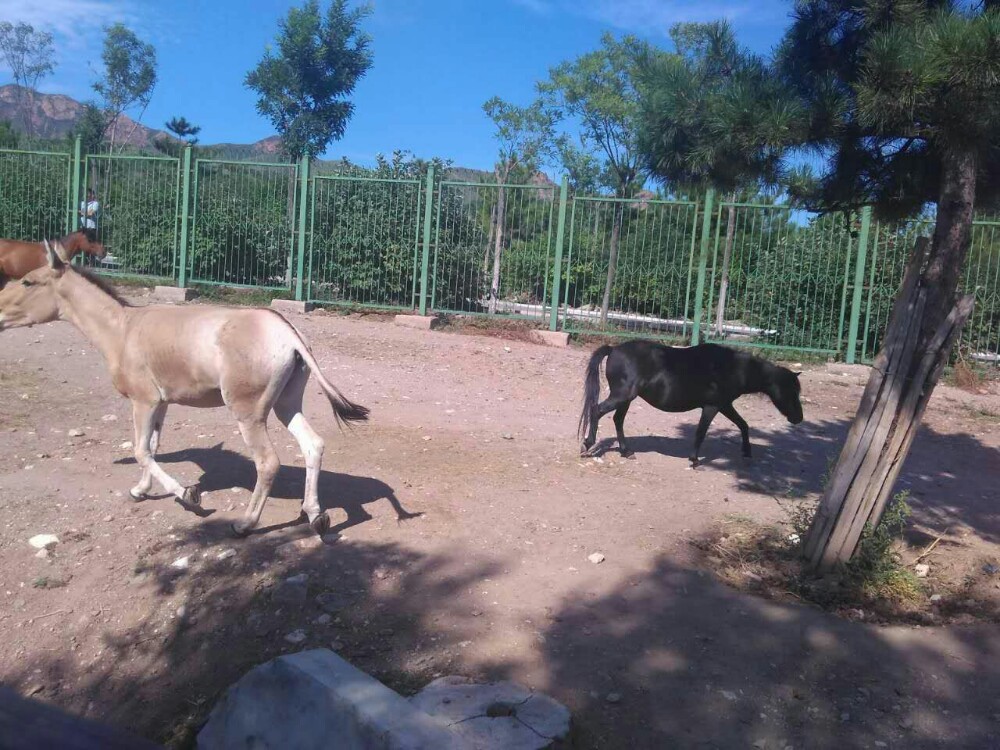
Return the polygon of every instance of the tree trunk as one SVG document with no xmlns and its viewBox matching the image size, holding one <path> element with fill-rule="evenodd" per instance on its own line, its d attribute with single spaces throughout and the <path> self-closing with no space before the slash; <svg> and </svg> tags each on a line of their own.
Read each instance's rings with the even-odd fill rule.
<svg viewBox="0 0 1000 750">
<path fill-rule="evenodd" d="M 810 530 L 803 550 L 811 568 L 820 574 L 851 559 L 867 522 L 876 526 L 890 497 L 928 401 L 973 306 L 974 296 L 969 295 L 956 302 L 958 282 L 968 249 L 975 193 L 976 163 L 974 154 L 956 153 L 945 158 L 934 237 L 929 254 L 927 239 L 919 239 L 895 302 L 881 351 L 874 364 L 859 408 Z"/>
<path fill-rule="evenodd" d="M 730 205 L 728 209 L 727 227 L 720 279 L 720 284 L 716 316 L 716 336 L 722 338 L 729 281 L 729 271 L 735 232 L 735 215 L 736 209 L 735 205 Z M 735 202 L 736 197 L 734 193 L 732 200 Z"/>
<path fill-rule="evenodd" d="M 623 221 L 624 204 L 620 202 L 615 202 L 609 254 L 609 262 L 600 316 L 600 324 L 606 327 L 610 303 L 611 294 L 615 278 L 621 229 Z"/>
<path fill-rule="evenodd" d="M 498 306 L 501 269 L 501 262 L 503 249 L 506 206 L 506 192 L 504 184 L 500 183 L 498 187 L 498 195 L 496 207 L 496 231 L 495 236 L 492 279 L 488 307 L 489 314 L 495 314 Z"/>
<path fill-rule="evenodd" d="M 488 238 L 484 254 L 483 273 L 486 274 L 489 269 L 489 258 L 494 245 L 495 234 L 497 222 L 496 205 L 490 208 L 490 222 Z"/>
</svg>

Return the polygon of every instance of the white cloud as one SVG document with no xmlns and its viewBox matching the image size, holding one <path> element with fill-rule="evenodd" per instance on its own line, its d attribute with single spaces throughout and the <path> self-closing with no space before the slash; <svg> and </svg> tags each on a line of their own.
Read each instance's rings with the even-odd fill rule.
<svg viewBox="0 0 1000 750">
<path fill-rule="evenodd" d="M 0 15 L 0 19 L 14 23 L 23 22 L 30 24 L 37 30 L 49 30 L 63 45 L 75 48 L 86 45 L 93 37 L 99 35 L 103 27 L 114 22 L 134 23 L 135 17 L 129 3 L 118 0 L 5 0 Z"/>
</svg>

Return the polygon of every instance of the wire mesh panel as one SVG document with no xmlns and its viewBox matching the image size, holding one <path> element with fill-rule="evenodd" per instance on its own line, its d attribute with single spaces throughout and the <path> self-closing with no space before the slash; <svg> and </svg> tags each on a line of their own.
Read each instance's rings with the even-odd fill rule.
<svg viewBox="0 0 1000 750">
<path fill-rule="evenodd" d="M 564 307 L 562 314 L 564 330 L 578 332 L 599 332 L 615 335 L 687 335 L 691 330 L 690 312 L 692 259 L 698 233 L 698 204 L 693 202 L 585 197 L 575 197 L 571 209 L 568 248 L 564 257 L 563 295 Z"/>
<path fill-rule="evenodd" d="M 311 218 L 308 299 L 321 302 L 342 302 L 381 307 L 412 308 L 416 303 L 420 250 L 419 230 L 423 203 L 423 192 L 420 180 L 338 176 L 323 176 L 312 179 Z"/>
<path fill-rule="evenodd" d="M 975 307 L 964 328 L 960 347 L 963 355 L 975 361 L 1000 366 L 1000 221 L 980 221 L 973 224 L 971 245 L 961 288 L 967 293 L 975 293 Z"/>
<path fill-rule="evenodd" d="M 87 214 L 80 219 L 88 226 L 95 226 L 98 238 L 105 246 L 106 256 L 102 259 L 87 258 L 86 263 L 104 273 L 173 278 L 178 255 L 179 162 L 177 158 L 115 155 L 90 155 L 86 157 L 83 189 L 85 194 L 79 197 L 78 211 Z"/>
<path fill-rule="evenodd" d="M 557 187 L 550 185 L 503 185 L 442 181 L 437 192 L 434 245 L 430 278 L 432 309 L 445 311 L 525 316 L 540 318 L 545 315 L 547 293 L 550 288 L 554 229 L 554 210 L 557 200 Z"/>
<path fill-rule="evenodd" d="M 779 348 L 831 354 L 840 351 L 844 340 L 848 277 L 857 228 L 846 221 L 843 213 L 807 218 L 784 206 L 723 202 L 718 209 L 703 325 L 708 340 L 732 344 Z"/>
<path fill-rule="evenodd" d="M 71 155 L 62 153 L 35 152 L 11 150 L 0 150 L 0 234 L 0 238 L 38 242 L 43 239 L 60 237 L 72 228 L 70 212 L 71 198 Z"/>
<path fill-rule="evenodd" d="M 293 234 L 296 223 L 296 195 L 297 165 L 196 159 L 195 166 L 192 228 L 189 256 L 191 280 L 201 283 L 286 289 L 291 287 Z"/>
</svg>

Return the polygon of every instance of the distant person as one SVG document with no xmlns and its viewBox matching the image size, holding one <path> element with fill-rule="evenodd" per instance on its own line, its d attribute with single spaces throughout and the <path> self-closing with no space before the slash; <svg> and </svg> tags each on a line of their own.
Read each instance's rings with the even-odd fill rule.
<svg viewBox="0 0 1000 750">
<path fill-rule="evenodd" d="M 93 189 L 88 189 L 86 195 L 86 200 L 80 203 L 80 214 L 81 226 L 86 229 L 97 230 L 97 221 L 99 216 L 100 206 Z"/>
</svg>

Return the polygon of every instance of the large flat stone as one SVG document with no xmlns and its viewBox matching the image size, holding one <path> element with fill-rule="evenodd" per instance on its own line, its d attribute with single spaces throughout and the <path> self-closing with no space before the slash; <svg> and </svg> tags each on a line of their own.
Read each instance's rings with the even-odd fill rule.
<svg viewBox="0 0 1000 750">
<path fill-rule="evenodd" d="M 271 308 L 281 313 L 288 314 L 304 314 L 310 312 L 314 309 L 314 304 L 310 302 L 282 299 L 272 299 L 270 304 Z"/>
<path fill-rule="evenodd" d="M 327 750 L 335 746 L 339 750 L 459 750 L 470 746 L 440 723 L 420 711 L 399 695 L 328 650 L 318 649 L 280 657 L 253 669 L 231 688 L 213 710 L 208 722 L 198 736 L 198 749 L 203 750 L 287 750 Z"/>
<path fill-rule="evenodd" d="M 426 316 L 406 314 L 395 315 L 394 321 L 398 325 L 425 330 L 431 330 L 440 325 L 440 318 L 436 316 Z"/>
<path fill-rule="evenodd" d="M 434 680 L 410 700 L 411 704 L 425 713 L 438 719 L 452 731 L 460 735 L 471 747 L 510 750 L 542 750 L 567 746 L 570 730 L 570 713 L 565 707 L 547 696 L 534 692 L 511 682 L 476 684 L 464 677 L 450 676 Z"/>
<path fill-rule="evenodd" d="M 154 286 L 153 296 L 157 301 L 168 302 L 184 302 L 193 298 L 193 290 L 189 288 L 185 288 L 169 286 L 158 286 Z"/>
</svg>

